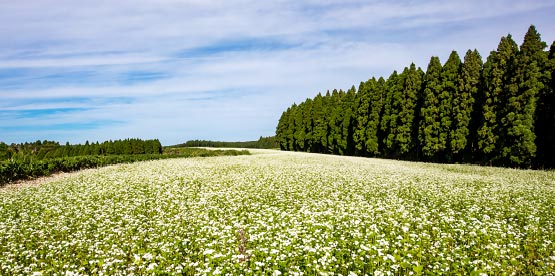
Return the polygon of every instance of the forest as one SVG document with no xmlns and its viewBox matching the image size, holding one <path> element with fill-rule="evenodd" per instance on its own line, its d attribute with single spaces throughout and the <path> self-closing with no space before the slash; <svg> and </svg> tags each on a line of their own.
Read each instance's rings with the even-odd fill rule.
<svg viewBox="0 0 555 276">
<path fill-rule="evenodd" d="M 221 141 L 199 140 L 190 140 L 182 144 L 175 145 L 169 147 L 198 147 L 235 148 L 252 148 L 267 149 L 280 148 L 276 140 L 275 136 L 263 137 L 261 136 L 258 140 L 254 141 L 249 141 L 231 142 Z"/>
<path fill-rule="evenodd" d="M 432 56 L 425 72 L 413 63 L 401 72 L 394 71 L 387 79 L 374 77 L 361 83 L 357 90 L 354 85 L 346 91 L 336 89 L 323 95 L 319 93 L 313 98 L 291 106 L 281 114 L 276 130 L 276 138 L 280 148 L 284 150 L 447 163 L 470 163 L 508 167 L 531 168 L 555 168 L 555 158 L 555 41 L 549 49 L 536 29 L 532 24 L 525 35 L 522 45 L 518 46 L 510 34 L 501 38 L 496 50 L 492 51 L 484 62 L 477 50 L 468 50 L 462 60 L 456 51 L 452 51 L 444 65 L 437 56 Z"/>
<path fill-rule="evenodd" d="M 67 141 L 65 145 L 61 145 L 57 142 L 48 140 L 15 144 L 8 145 L 0 141 L 0 161 L 11 159 L 33 159 L 40 160 L 53 158 L 68 157 L 98 155 L 125 155 L 148 154 L 162 154 L 162 145 L 158 139 L 146 140 L 136 139 L 130 139 L 120 140 L 90 143 L 88 141 L 83 145 L 79 144 L 71 145 Z"/>
</svg>

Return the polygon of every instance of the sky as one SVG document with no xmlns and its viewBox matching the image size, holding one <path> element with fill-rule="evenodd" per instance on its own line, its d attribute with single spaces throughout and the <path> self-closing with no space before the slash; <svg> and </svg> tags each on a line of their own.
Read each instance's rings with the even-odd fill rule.
<svg viewBox="0 0 555 276">
<path fill-rule="evenodd" d="M 397 1 L 375 0 L 278 0 L 274 1 L 234 0 L 216 1 L 202 0 L 17 0 L 0 0 L 0 140 L 9 143 L 43 140 L 76 143 L 130 138 L 159 139 L 165 146 L 196 139 L 231 141 L 245 141 L 273 135 L 280 116 L 287 107 L 328 90 L 349 88 L 372 77 L 386 77 L 412 63 L 425 69 L 431 56 L 438 56 L 443 63 L 453 49 L 462 57 L 467 49 L 477 49 L 484 59 L 496 48 L 500 38 L 510 33 L 520 46 L 527 28 L 533 23 L 549 46 L 555 38 L 555 0 L 403 0 Z"/>
</svg>

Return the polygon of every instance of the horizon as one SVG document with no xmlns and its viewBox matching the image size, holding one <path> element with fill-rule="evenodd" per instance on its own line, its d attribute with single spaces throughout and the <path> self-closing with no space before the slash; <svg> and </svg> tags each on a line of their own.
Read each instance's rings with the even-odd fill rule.
<svg viewBox="0 0 555 276">
<path fill-rule="evenodd" d="M 413 63 L 424 70 L 431 56 L 438 56 L 443 64 L 453 49 L 462 57 L 467 49 L 477 49 L 484 60 L 496 48 L 501 37 L 510 33 L 519 46 L 529 25 L 534 25 L 549 46 L 555 38 L 555 3 L 548 1 L 431 1 L 390 3 L 386 1 L 309 1 L 301 3 L 287 0 L 260 3 L 255 1 L 227 1 L 207 3 L 203 1 L 134 1 L 108 2 L 59 0 L 55 1 L 0 3 L 2 29 L 0 34 L 7 39 L 0 42 L 0 92 L 3 100 L 0 106 L 0 140 L 8 144 L 48 140 L 71 144 L 132 138 L 160 140 L 163 145 L 175 145 L 191 140 L 236 141 L 253 141 L 261 137 L 273 136 L 279 117 L 287 107 L 328 90 L 349 88 L 372 77 L 384 77 Z"/>
</svg>

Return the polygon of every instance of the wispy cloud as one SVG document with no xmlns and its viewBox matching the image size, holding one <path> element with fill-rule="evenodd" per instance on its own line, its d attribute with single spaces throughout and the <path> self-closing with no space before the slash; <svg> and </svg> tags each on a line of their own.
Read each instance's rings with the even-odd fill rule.
<svg viewBox="0 0 555 276">
<path fill-rule="evenodd" d="M 545 40 L 551 42 L 555 37 L 555 2 L 546 0 L 522 1 L 511 0 L 471 1 L 430 0 L 426 1 L 290 0 L 262 1 L 246 0 L 224 1 L 174 0 L 153 1 L 147 0 L 95 1 L 43 0 L 0 1 L 0 35 L 5 38 L 0 44 L 0 141 L 15 142 L 49 139 L 76 142 L 133 137 L 160 138 L 165 145 L 196 138 L 228 140 L 256 139 L 260 135 L 272 135 L 281 112 L 293 102 L 298 102 L 328 89 L 349 87 L 373 76 L 384 76 L 413 62 L 424 68 L 431 55 L 439 55 L 444 61 L 453 48 L 462 55 L 467 48 L 476 48 L 485 56 L 496 47 L 500 37 L 511 32 L 518 41 L 531 23 L 535 24 Z"/>
</svg>

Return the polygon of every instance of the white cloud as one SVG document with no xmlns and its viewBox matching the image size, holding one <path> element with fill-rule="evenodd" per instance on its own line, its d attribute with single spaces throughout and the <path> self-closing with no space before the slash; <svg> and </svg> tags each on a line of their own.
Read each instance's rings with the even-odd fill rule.
<svg viewBox="0 0 555 276">
<path fill-rule="evenodd" d="M 462 58 L 467 48 L 477 48 L 484 57 L 497 46 L 500 37 L 511 31 L 517 40 L 521 38 L 529 24 L 535 24 L 548 42 L 555 37 L 555 3 L 546 0 L 528 1 L 396 1 L 295 1 L 291 0 L 269 1 L 190 1 L 168 0 L 159 1 L 131 0 L 118 1 L 23 0 L 1 2 L 0 36 L 11 38 L 0 41 L 0 71 L 18 68 L 29 70 L 28 75 L 12 79 L 11 86 L 4 86 L 0 78 L 0 95 L 4 99 L 0 111 L 67 108 L 83 108 L 69 113 L 47 114 L 38 118 L 2 118 L 0 124 L 14 126 L 60 124 L 84 121 L 120 121 L 124 123 L 97 129 L 55 132 L 77 141 L 134 137 L 151 137 L 154 132 L 165 143 L 175 143 L 194 138 L 219 139 L 255 139 L 260 135 L 271 135 L 282 111 L 289 105 L 333 88 L 345 89 L 373 76 L 387 76 L 394 70 L 401 70 L 412 62 L 424 69 L 431 55 L 439 55 L 444 61 L 451 50 L 456 49 Z M 213 54 L 207 53 L 201 56 L 176 57 L 177 53 L 203 46 L 225 47 L 228 41 L 250 41 L 255 44 L 261 41 L 279 41 L 292 46 L 273 49 L 254 47 L 226 52 L 224 48 Z M 86 75 L 76 80 L 42 80 L 42 86 L 35 85 L 34 70 L 54 74 L 73 69 L 92 71 L 100 83 L 93 85 Z M 128 82 L 120 77 L 131 71 L 161 72 L 166 77 L 140 82 Z M 0 134 L 0 140 L 36 140 L 31 131 L 21 131 L 15 134 Z M 92 99 L 84 102 L 65 100 L 78 97 Z M 46 139 L 50 132 L 41 130 L 36 135 Z M 114 99 L 127 96 L 131 101 L 123 103 Z M 21 84 L 14 88 L 13 81 Z"/>
</svg>

